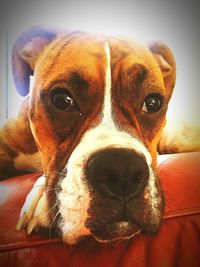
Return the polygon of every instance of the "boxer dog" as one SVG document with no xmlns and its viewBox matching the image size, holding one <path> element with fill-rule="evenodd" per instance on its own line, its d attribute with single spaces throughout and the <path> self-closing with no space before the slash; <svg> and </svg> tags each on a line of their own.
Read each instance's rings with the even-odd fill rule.
<svg viewBox="0 0 200 267">
<path fill-rule="evenodd" d="M 101 242 L 106 242 L 122 239 L 127 239 L 139 233 L 153 234 L 158 231 L 161 221 L 164 207 L 162 191 L 157 173 L 157 148 L 165 122 L 167 107 L 175 84 L 176 68 L 174 58 L 169 48 L 159 41 L 146 45 L 127 38 L 77 32 L 67 32 L 34 27 L 20 36 L 15 43 L 12 56 L 13 74 L 16 87 L 20 95 L 26 96 L 17 119 L 6 123 L 0 134 L 0 170 L 2 178 L 24 173 L 28 170 L 40 171 L 44 173 L 37 181 L 29 194 L 21 211 L 20 218 L 17 224 L 17 230 L 26 227 L 28 234 L 39 227 L 51 228 L 54 224 L 65 242 L 72 244 L 89 235 Z M 30 87 L 30 76 L 34 77 Z"/>
</svg>

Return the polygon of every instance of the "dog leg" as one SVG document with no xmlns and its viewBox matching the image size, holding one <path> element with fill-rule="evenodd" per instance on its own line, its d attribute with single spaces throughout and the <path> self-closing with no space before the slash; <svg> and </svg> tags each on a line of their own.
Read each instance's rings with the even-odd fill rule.
<svg viewBox="0 0 200 267">
<path fill-rule="evenodd" d="M 166 126 L 163 131 L 161 138 L 159 142 L 158 149 L 159 154 L 180 153 L 189 152 L 200 151 L 200 130 L 199 126 L 191 124 L 192 123 L 186 122 L 175 122 L 168 121 Z"/>
<path fill-rule="evenodd" d="M 24 227 L 27 227 L 27 233 L 30 234 L 33 230 L 39 226 L 46 227 L 50 224 L 50 220 L 48 214 L 48 204 L 45 189 L 45 177 L 41 176 L 35 183 L 32 189 L 28 195 L 26 199 L 20 214 L 20 218 L 16 226 L 16 230 L 20 230 Z"/>
<path fill-rule="evenodd" d="M 3 179 L 20 175 L 22 175 L 28 172 L 43 171 L 40 156 L 33 136 L 30 127 L 29 119 L 27 115 L 28 114 L 29 102 L 27 97 L 22 104 L 22 105 L 16 119 L 11 119 L 5 122 L 4 126 L 0 130 L 0 180 Z"/>
</svg>

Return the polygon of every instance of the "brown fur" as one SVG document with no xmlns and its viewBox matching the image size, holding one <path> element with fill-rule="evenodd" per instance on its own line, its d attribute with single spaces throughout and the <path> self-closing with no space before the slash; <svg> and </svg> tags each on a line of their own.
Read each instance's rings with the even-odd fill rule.
<svg viewBox="0 0 200 267">
<path fill-rule="evenodd" d="M 71 154 L 78 144 L 86 131 L 98 125 L 101 120 L 105 90 L 106 65 L 107 61 L 105 50 L 105 43 L 109 43 L 110 50 L 112 109 L 112 116 L 117 128 L 137 139 L 141 140 L 151 154 L 153 170 L 156 174 L 157 162 L 157 147 L 163 130 L 168 104 L 174 88 L 176 72 L 176 66 L 174 58 L 169 48 L 160 42 L 155 42 L 149 45 L 143 45 L 131 40 L 120 37 L 111 37 L 100 35 L 92 35 L 84 33 L 59 33 L 37 29 L 24 34 L 17 41 L 13 50 L 13 73 L 17 89 L 23 96 L 29 92 L 29 76 L 34 72 L 34 84 L 29 96 L 25 101 L 16 121 L 7 122 L 0 132 L 0 144 L 1 148 L 0 159 L 0 172 L 4 178 L 15 174 L 19 174 L 25 170 L 17 170 L 14 163 L 20 153 L 33 155 L 39 150 L 41 157 L 45 178 L 45 182 L 42 187 L 42 192 L 35 193 L 32 201 L 36 204 L 30 206 L 22 215 L 18 223 L 18 229 L 27 224 L 30 233 L 36 225 L 48 227 L 50 222 L 49 218 L 56 214 L 55 203 L 55 190 L 57 182 Z M 72 112 L 60 110 L 53 105 L 51 91 L 61 88 L 69 92 L 78 108 Z M 145 99 L 151 93 L 158 93 L 162 99 L 161 109 L 156 112 L 147 112 L 142 109 Z M 142 199 L 142 204 L 138 209 L 141 217 L 150 216 L 150 211 Z M 175 143 L 168 141 L 167 149 L 162 142 L 167 139 L 161 139 L 159 149 L 168 152 L 168 146 Z M 160 213 L 159 222 L 162 215 L 162 203 L 159 207 Z M 159 186 L 157 176 L 154 186 Z M 48 216 L 43 213 L 49 208 Z M 173 148 L 169 148 L 172 153 Z M 37 216 L 33 215 L 36 211 Z M 46 222 L 42 221 L 45 217 Z M 162 194 L 159 188 L 158 192 Z"/>
<path fill-rule="evenodd" d="M 19 155 L 20 152 L 26 154 L 33 154 L 38 151 L 33 137 L 31 131 L 28 116 L 28 97 L 21 106 L 20 111 L 16 120 L 8 120 L 0 131 L 0 178 L 6 178 L 12 176 L 20 175 L 26 173 L 26 170 L 20 170 L 15 168 L 14 163 L 15 158 Z"/>
</svg>

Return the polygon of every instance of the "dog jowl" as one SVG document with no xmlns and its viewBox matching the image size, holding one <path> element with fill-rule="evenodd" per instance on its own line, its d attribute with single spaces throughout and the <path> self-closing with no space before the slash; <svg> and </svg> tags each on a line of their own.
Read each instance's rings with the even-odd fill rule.
<svg viewBox="0 0 200 267">
<path fill-rule="evenodd" d="M 121 239 L 127 239 L 141 232 L 149 234 L 157 233 L 160 225 L 164 208 L 162 192 L 156 170 L 157 147 L 165 122 L 165 116 L 175 81 L 175 64 L 172 53 L 168 47 L 160 42 L 154 42 L 147 45 L 122 37 L 95 35 L 79 32 L 50 31 L 39 28 L 34 28 L 18 37 L 13 50 L 13 75 L 18 92 L 26 98 L 18 119 L 8 127 L 18 127 L 20 134 L 24 134 L 26 142 L 20 138 L 14 137 L 20 143 L 15 150 L 11 147 L 14 152 L 7 160 L 13 171 L 19 172 L 22 155 L 29 153 L 33 158 L 40 155 L 44 175 L 38 179 L 32 190 L 29 194 L 22 209 L 17 229 L 25 227 L 29 233 L 37 227 L 51 227 L 53 222 L 66 243 L 75 243 L 85 236 L 91 235 L 100 242 L 106 242 Z M 33 83 L 29 91 L 29 83 L 30 75 L 34 75 Z"/>
</svg>

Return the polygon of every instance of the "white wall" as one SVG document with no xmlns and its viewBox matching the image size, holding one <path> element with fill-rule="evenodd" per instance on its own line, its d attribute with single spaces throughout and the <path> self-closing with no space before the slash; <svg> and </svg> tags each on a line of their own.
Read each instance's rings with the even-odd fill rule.
<svg viewBox="0 0 200 267">
<path fill-rule="evenodd" d="M 0 34 L 0 43 L 3 42 L 4 50 L 2 48 L 0 56 L 1 61 L 0 70 L 1 80 L 0 82 L 1 88 L 5 89 L 6 84 L 5 69 L 5 33 L 8 32 L 8 46 L 9 52 L 16 37 L 23 31 L 33 25 L 55 26 L 59 26 L 70 29 L 117 34 L 128 35 L 141 40 L 146 41 L 154 39 L 159 39 L 167 43 L 173 51 L 177 62 L 177 82 L 174 95 L 170 105 L 170 111 L 167 117 L 178 119 L 185 119 L 200 124 L 199 107 L 199 98 L 200 54 L 200 21 L 198 11 L 198 1 L 170 0 L 143 0 L 137 1 L 125 0 L 120 2 L 104 0 L 94 1 L 67 1 L 61 0 L 56 1 L 46 0 L 36 1 L 20 0 L 16 1 L 7 0 L 2 5 L 0 17 L 3 20 Z M 9 57 L 9 73 L 8 86 L 9 90 L 8 95 L 9 102 L 8 111 L 9 116 L 15 115 L 17 106 L 21 99 L 15 91 L 11 76 L 11 66 Z M 5 115 L 5 96 L 5 90 L 0 90 L 0 96 L 1 114 Z M 4 58 L 3 62 L 1 58 Z"/>
<path fill-rule="evenodd" d="M 1 32 L 0 39 L 0 127 L 3 123 L 4 119 L 6 116 L 6 92 L 8 91 L 4 90 L 7 88 L 7 81 L 6 76 L 7 78 L 6 72 L 7 58 L 6 39 L 6 33 Z"/>
</svg>

